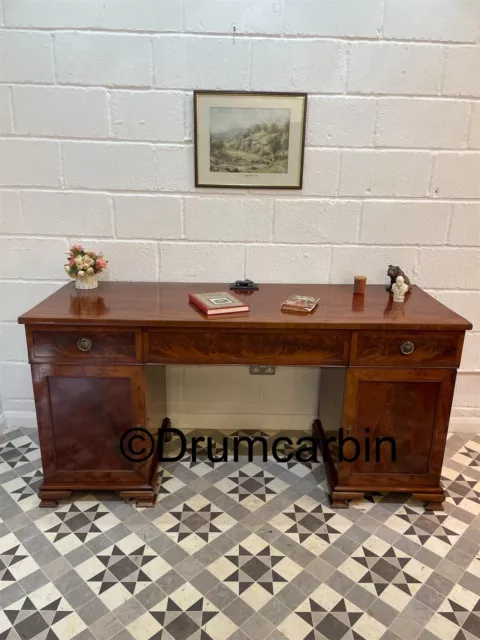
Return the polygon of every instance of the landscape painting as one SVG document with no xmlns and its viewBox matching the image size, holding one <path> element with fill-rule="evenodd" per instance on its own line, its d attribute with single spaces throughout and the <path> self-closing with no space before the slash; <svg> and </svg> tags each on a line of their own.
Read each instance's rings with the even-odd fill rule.
<svg viewBox="0 0 480 640">
<path fill-rule="evenodd" d="M 288 174 L 289 131 L 290 127 L 290 111 L 286 109 L 274 109 L 262 108 L 258 109 L 217 107 L 210 107 L 210 171 L 215 172 L 276 173 Z"/>
<path fill-rule="evenodd" d="M 306 94 L 282 94 L 203 91 L 195 91 L 195 186 L 253 187 L 264 188 L 301 188 L 302 182 L 306 108 Z"/>
</svg>

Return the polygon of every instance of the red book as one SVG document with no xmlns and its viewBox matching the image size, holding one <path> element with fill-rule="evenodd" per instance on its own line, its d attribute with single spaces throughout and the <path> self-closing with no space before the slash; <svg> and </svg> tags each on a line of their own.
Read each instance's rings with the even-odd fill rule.
<svg viewBox="0 0 480 640">
<path fill-rule="evenodd" d="M 219 292 L 215 293 L 203 293 L 199 294 L 189 293 L 189 301 L 196 306 L 207 315 L 217 315 L 233 313 L 246 312 L 250 311 L 250 306 L 230 293 L 224 292 Z"/>
</svg>

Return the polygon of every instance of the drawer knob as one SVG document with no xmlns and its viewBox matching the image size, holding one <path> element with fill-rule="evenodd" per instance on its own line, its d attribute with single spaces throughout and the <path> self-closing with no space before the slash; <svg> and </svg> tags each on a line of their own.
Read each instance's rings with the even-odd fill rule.
<svg viewBox="0 0 480 640">
<path fill-rule="evenodd" d="M 79 350 L 83 352 L 87 352 L 91 350 L 93 343 L 91 339 L 90 338 L 82 337 L 77 342 L 77 346 Z"/>
<path fill-rule="evenodd" d="M 412 354 L 415 349 L 415 344 L 411 341 L 407 340 L 400 345 L 400 349 L 401 353 L 405 355 L 409 355 Z"/>
</svg>

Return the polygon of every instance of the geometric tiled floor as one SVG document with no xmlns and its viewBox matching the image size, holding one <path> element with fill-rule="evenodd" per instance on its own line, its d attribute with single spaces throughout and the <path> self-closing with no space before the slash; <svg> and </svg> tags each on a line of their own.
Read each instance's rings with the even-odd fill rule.
<svg viewBox="0 0 480 640">
<path fill-rule="evenodd" d="M 351 504 L 348 510 L 332 511 L 328 505 L 323 464 L 276 463 L 272 458 L 211 463 L 201 456 L 195 461 L 189 451 L 181 462 L 167 464 L 159 471 L 159 499 L 154 509 L 137 509 L 123 502 L 114 494 L 76 494 L 55 509 L 39 509 L 36 491 L 41 481 L 41 464 L 35 431 L 11 429 L 0 438 L 0 640 L 189 640 L 325 640 L 470 640 L 480 637 L 480 436 L 453 434 L 449 437 L 442 479 L 448 495 L 444 512 L 426 513 L 420 503 L 407 496 L 377 494 Z M 217 430 L 218 452 L 222 436 Z"/>
</svg>

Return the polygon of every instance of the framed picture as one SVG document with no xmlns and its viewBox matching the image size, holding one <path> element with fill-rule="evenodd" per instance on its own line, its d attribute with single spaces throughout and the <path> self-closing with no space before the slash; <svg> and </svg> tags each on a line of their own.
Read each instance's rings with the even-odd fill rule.
<svg viewBox="0 0 480 640">
<path fill-rule="evenodd" d="M 195 187 L 222 187 L 288 189 L 302 189 L 307 95 L 290 93 L 239 92 L 218 91 L 194 91 L 195 180 Z"/>
</svg>

